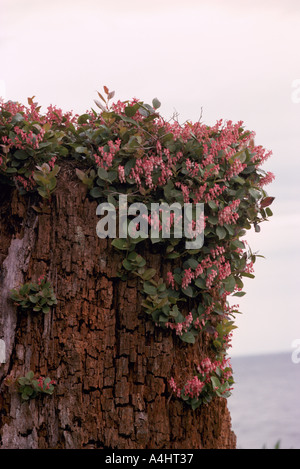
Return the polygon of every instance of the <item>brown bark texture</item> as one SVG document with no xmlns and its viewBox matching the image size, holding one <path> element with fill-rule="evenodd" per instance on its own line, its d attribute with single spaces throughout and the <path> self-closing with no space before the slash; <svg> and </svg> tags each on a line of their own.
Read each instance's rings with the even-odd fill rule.
<svg viewBox="0 0 300 469">
<path fill-rule="evenodd" d="M 108 239 L 98 239 L 96 232 L 97 217 L 96 212 L 97 202 L 88 199 L 84 185 L 74 179 L 70 170 L 62 168 L 49 211 L 39 213 L 32 207 L 38 204 L 39 195 L 19 196 L 17 189 L 2 189 L 0 196 L 0 338 L 6 343 L 6 362 L 0 365 L 0 449 L 85 449 L 231 449 L 236 447 L 236 438 L 231 428 L 231 420 L 225 399 L 218 398 L 194 411 L 178 398 L 172 396 L 168 381 L 171 376 L 180 381 L 190 378 L 195 364 L 210 352 L 202 337 L 196 345 L 184 344 L 169 330 L 161 331 L 143 314 L 137 278 L 121 281 L 117 274 L 120 256 Z M 36 281 L 44 273 L 52 284 L 59 303 L 48 313 L 19 313 L 9 298 L 9 290 L 29 281 Z M 7 385 L 26 373 L 32 369 L 36 376 L 48 376 L 57 382 L 53 395 L 24 401 L 14 387 Z M 147 264 L 163 274 L 168 267 L 162 262 L 160 253 L 149 250 L 143 254 L 147 259 Z"/>
</svg>

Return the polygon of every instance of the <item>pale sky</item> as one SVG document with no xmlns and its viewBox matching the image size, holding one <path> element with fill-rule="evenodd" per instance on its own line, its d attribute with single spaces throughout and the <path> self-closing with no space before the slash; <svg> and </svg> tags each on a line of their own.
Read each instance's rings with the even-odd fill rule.
<svg viewBox="0 0 300 469">
<path fill-rule="evenodd" d="M 265 255 L 266 259 L 257 259 L 256 278 L 245 282 L 247 295 L 238 301 L 243 312 L 237 319 L 238 329 L 234 331 L 231 355 L 238 355 L 288 351 L 292 352 L 292 342 L 300 337 L 300 316 L 298 296 L 299 280 L 300 191 L 298 181 L 300 173 L 300 101 L 295 84 L 300 78 L 299 52 L 300 38 L 300 2 L 296 0 L 264 0 L 258 1 L 214 0 L 202 1 L 190 0 L 112 1 L 80 0 L 0 0 L 0 93 L 6 94 L 6 98 L 27 103 L 27 97 L 35 96 L 44 109 L 50 104 L 80 113 L 95 106 L 93 100 L 105 85 L 116 92 L 115 98 L 123 100 L 135 97 L 149 103 L 155 96 L 162 102 L 161 114 L 169 119 L 176 110 L 180 120 L 198 120 L 202 108 L 202 121 L 213 125 L 218 119 L 243 120 L 246 128 L 256 131 L 256 142 L 273 151 L 273 157 L 264 165 L 264 169 L 274 172 L 277 180 L 265 189 L 276 198 L 272 208 L 275 216 L 262 226 L 261 234 L 251 232 L 247 238 L 253 250 Z"/>
</svg>

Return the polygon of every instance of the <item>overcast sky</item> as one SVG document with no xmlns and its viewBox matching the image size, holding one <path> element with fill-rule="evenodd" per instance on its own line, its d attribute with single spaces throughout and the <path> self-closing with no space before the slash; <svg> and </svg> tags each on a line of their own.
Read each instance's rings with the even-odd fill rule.
<svg viewBox="0 0 300 469">
<path fill-rule="evenodd" d="M 253 1 L 217 0 L 201 1 L 153 0 L 149 1 L 93 0 L 0 0 L 0 91 L 6 98 L 27 103 L 27 97 L 34 95 L 44 110 L 50 104 L 80 113 L 93 106 L 97 90 L 101 91 L 104 85 L 117 92 L 115 98 L 123 100 L 135 97 L 149 103 L 155 96 L 162 102 L 161 114 L 169 119 L 176 110 L 181 121 L 198 119 L 202 110 L 202 121 L 213 125 L 218 119 L 243 120 L 246 128 L 256 131 L 256 142 L 273 151 L 273 157 L 264 165 L 264 169 L 274 172 L 277 180 L 265 189 L 276 198 L 272 207 L 274 215 L 259 234 L 251 232 L 247 238 L 253 250 L 265 255 L 266 259 L 258 259 L 256 266 L 256 279 L 246 281 L 247 295 L 238 301 L 243 312 L 237 319 L 238 328 L 234 333 L 231 356 L 294 350 L 291 343 L 300 337 L 300 321 L 298 293 L 299 281 L 300 190 L 298 180 L 300 173 L 300 73 L 299 55 L 300 35 L 300 0 L 269 0 Z"/>
</svg>

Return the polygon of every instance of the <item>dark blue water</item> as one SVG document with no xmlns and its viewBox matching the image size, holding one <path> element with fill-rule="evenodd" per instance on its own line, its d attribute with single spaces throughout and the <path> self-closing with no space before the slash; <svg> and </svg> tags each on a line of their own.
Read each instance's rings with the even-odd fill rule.
<svg viewBox="0 0 300 469">
<path fill-rule="evenodd" d="M 233 430 L 237 437 L 237 448 L 244 449 L 273 449 L 279 440 L 281 449 L 300 449 L 300 364 L 293 363 L 291 354 L 287 353 L 244 357 L 233 357 L 231 361 L 234 373 L 235 383 L 232 395 L 228 400 L 228 406 L 231 414 Z"/>
</svg>

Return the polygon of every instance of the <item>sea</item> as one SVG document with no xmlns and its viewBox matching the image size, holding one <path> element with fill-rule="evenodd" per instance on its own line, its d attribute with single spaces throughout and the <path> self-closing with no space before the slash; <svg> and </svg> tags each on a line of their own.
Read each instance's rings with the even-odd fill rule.
<svg viewBox="0 0 300 469">
<path fill-rule="evenodd" d="M 290 353 L 280 353 L 263 355 L 232 357 L 231 361 L 235 383 L 232 394 L 228 399 L 228 407 L 231 414 L 232 428 L 237 437 L 237 449 L 300 449 L 300 365 Z"/>
</svg>

